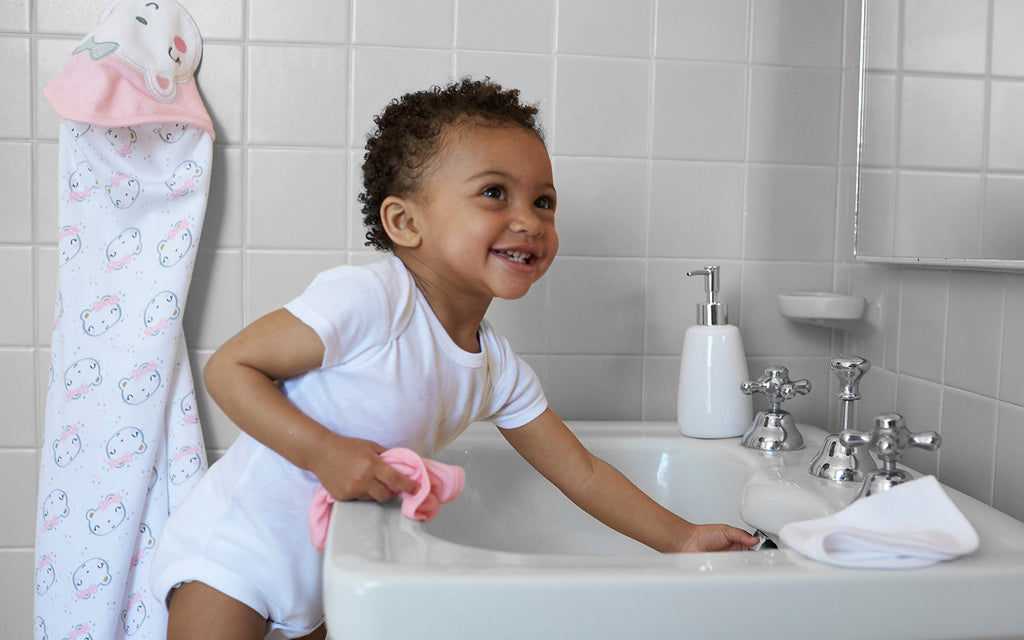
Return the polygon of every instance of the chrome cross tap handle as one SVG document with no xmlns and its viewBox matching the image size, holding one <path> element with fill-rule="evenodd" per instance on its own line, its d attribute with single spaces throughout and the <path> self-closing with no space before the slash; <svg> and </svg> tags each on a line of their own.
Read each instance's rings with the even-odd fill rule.
<svg viewBox="0 0 1024 640">
<path fill-rule="evenodd" d="M 751 426 L 743 436 L 741 443 L 744 447 L 768 451 L 788 451 L 801 449 L 803 445 L 803 437 L 799 432 L 792 417 L 788 412 L 781 409 L 782 402 L 810 392 L 812 384 L 807 380 L 790 381 L 787 367 L 770 366 L 764 369 L 764 375 L 757 379 L 745 381 L 741 385 L 741 389 L 744 394 L 764 393 L 771 405 L 769 410 L 758 412 Z"/>
<path fill-rule="evenodd" d="M 904 418 L 899 413 L 888 413 L 875 416 L 873 430 L 869 432 L 845 431 L 840 437 L 843 444 L 854 448 L 864 446 L 869 448 L 878 456 L 882 463 L 882 468 L 874 471 L 867 475 L 857 496 L 859 498 L 885 491 L 912 478 L 906 472 L 897 468 L 897 463 L 906 448 L 915 447 L 935 451 L 941 446 L 941 436 L 935 432 L 912 433 L 906 426 Z"/>
</svg>

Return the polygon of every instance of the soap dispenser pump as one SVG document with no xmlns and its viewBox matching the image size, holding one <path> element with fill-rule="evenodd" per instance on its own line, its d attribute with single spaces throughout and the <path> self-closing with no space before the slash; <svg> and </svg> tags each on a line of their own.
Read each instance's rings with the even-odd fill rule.
<svg viewBox="0 0 1024 640">
<path fill-rule="evenodd" d="M 678 422 L 683 435 L 701 438 L 724 438 L 741 436 L 752 423 L 752 399 L 743 392 L 741 386 L 749 377 L 741 335 L 737 327 L 728 324 L 727 305 L 718 300 L 720 285 L 720 266 L 707 266 L 703 269 L 687 272 L 687 276 L 705 276 L 706 301 L 697 305 L 697 323 L 685 331 L 679 380 L 678 405 Z"/>
</svg>

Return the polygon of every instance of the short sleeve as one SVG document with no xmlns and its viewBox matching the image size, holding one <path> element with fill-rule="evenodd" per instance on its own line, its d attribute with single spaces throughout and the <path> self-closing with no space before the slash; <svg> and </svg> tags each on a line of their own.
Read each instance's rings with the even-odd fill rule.
<svg viewBox="0 0 1024 640">
<path fill-rule="evenodd" d="M 481 334 L 488 344 L 489 363 L 494 379 L 492 414 L 489 419 L 499 427 L 505 429 L 519 428 L 540 416 L 547 409 L 548 404 L 538 377 L 532 368 L 512 350 L 511 346 L 505 338 L 495 333 L 485 321 L 481 328 Z"/>
</svg>

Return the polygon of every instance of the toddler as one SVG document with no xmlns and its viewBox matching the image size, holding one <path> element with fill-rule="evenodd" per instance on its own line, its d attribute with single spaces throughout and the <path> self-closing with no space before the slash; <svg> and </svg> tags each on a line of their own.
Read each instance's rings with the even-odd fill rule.
<svg viewBox="0 0 1024 640">
<path fill-rule="evenodd" d="M 320 483 L 335 499 L 387 501 L 418 486 L 379 458 L 388 447 L 408 447 L 424 457 L 434 456 L 474 421 L 491 420 L 519 453 L 582 508 L 607 525 L 662 552 L 740 550 L 758 542 L 746 532 L 726 525 L 693 525 L 661 507 L 610 466 L 590 454 L 548 406 L 535 374 L 483 318 L 493 298 L 521 298 L 548 269 L 559 247 L 555 223 L 557 199 L 549 158 L 535 119 L 536 108 L 519 104 L 517 91 L 469 79 L 394 99 L 375 120 L 377 127 L 365 146 L 363 209 L 368 244 L 391 255 L 366 267 L 342 266 L 321 273 L 298 298 L 249 325 L 215 352 L 204 372 L 209 393 L 243 432 L 171 516 L 159 543 L 152 574 L 154 594 L 169 601 L 169 638 L 323 637 L 322 558 L 309 542 L 308 506 Z"/>
</svg>

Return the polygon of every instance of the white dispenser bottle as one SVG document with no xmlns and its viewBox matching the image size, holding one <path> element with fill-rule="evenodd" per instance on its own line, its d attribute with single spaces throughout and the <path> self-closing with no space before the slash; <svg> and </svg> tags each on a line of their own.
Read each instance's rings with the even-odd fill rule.
<svg viewBox="0 0 1024 640">
<path fill-rule="evenodd" d="M 688 328 L 685 333 L 680 370 L 678 398 L 678 422 L 683 435 L 701 438 L 723 438 L 740 436 L 752 425 L 752 401 L 741 389 L 741 384 L 749 378 L 742 338 L 738 328 L 727 323 L 727 305 L 718 301 L 720 266 L 708 266 L 701 270 L 688 272 L 687 276 L 705 276 L 706 303 L 698 303 L 697 324 Z"/>
</svg>

